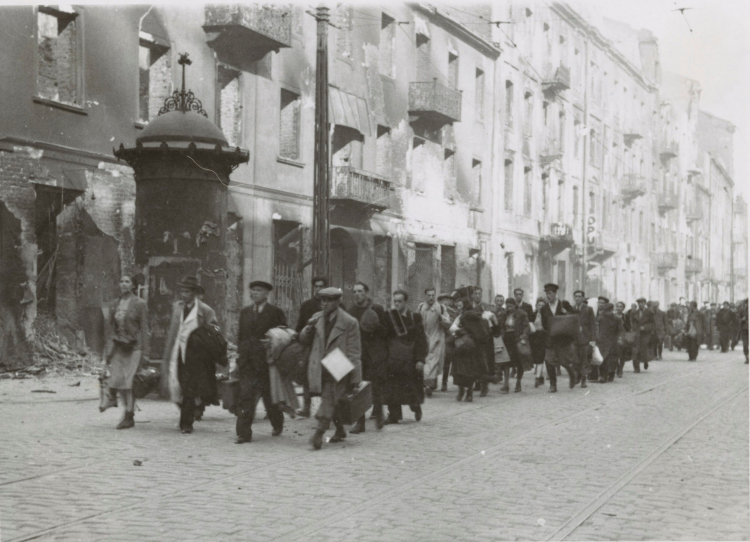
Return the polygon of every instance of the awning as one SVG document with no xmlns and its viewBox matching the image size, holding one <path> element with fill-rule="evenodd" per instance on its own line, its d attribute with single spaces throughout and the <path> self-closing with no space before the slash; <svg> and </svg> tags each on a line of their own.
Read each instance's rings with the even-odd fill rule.
<svg viewBox="0 0 750 542">
<path fill-rule="evenodd" d="M 365 136 L 372 136 L 370 124 L 369 111 L 367 103 L 364 99 L 331 86 L 329 89 L 329 123 L 349 127 L 359 132 Z"/>
</svg>

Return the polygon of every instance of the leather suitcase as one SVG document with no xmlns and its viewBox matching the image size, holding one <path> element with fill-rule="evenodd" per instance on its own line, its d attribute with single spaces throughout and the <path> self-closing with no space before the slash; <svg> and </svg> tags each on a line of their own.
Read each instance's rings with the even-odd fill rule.
<svg viewBox="0 0 750 542">
<path fill-rule="evenodd" d="M 367 412 L 372 405 L 372 388 L 371 383 L 367 381 L 363 381 L 359 385 L 358 389 L 353 393 L 348 394 L 341 399 L 338 406 L 338 414 L 343 424 L 347 425 L 351 425 L 355 424 L 357 420 Z"/>
<path fill-rule="evenodd" d="M 555 316 L 551 319 L 550 328 L 550 336 L 552 339 L 565 338 L 573 339 L 577 337 L 580 329 L 579 317 L 576 313 L 572 315 L 563 315 Z"/>
<path fill-rule="evenodd" d="M 227 410 L 231 413 L 236 414 L 236 408 L 239 400 L 240 386 L 238 380 L 227 380 L 225 381 L 219 382 L 219 393 L 223 408 Z"/>
</svg>

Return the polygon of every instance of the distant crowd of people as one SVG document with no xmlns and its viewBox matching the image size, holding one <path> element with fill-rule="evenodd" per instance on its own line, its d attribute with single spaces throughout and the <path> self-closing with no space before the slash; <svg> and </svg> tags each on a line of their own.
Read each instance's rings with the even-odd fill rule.
<svg viewBox="0 0 750 542">
<path fill-rule="evenodd" d="M 663 348 L 687 350 L 690 361 L 696 361 L 701 344 L 726 352 L 742 341 L 748 363 L 748 299 L 735 307 L 727 301 L 720 310 L 713 303 L 698 311 L 696 302 L 672 304 L 665 313 L 657 302 L 639 298 L 628 310 L 623 302 L 612 303 L 604 296 L 588 301 L 584 291 L 577 290 L 572 303 L 558 297 L 559 286 L 549 283 L 533 306 L 524 300 L 525 291 L 517 287 L 511 297 L 495 296 L 493 305 L 484 304 L 480 287 L 462 287 L 451 293 L 438 294 L 434 288 L 425 289 L 423 301 L 411 305 L 407 291 L 394 291 L 388 308 L 372 302 L 367 284 L 358 281 L 353 288 L 353 303 L 344 307 L 342 289 L 329 286 L 326 278 L 317 277 L 312 280 L 313 297 L 302 303 L 295 329 L 289 329 L 284 312 L 267 301 L 274 285 L 264 281 L 250 282 L 251 305 L 241 311 L 237 336 L 238 358 L 230 373 L 237 382 L 236 443 L 250 443 L 257 404 L 262 400 L 275 437 L 282 434 L 285 416 L 312 416 L 312 397 L 321 397 L 316 413 L 317 429 L 309 441 L 313 449 L 320 449 L 332 422 L 336 430 L 327 442 L 336 443 L 366 430 L 366 415 L 347 422 L 354 426 L 346 433 L 341 402 L 361 390 L 363 381 L 369 382 L 372 406 L 371 417 L 378 429 L 401 422 L 406 405 L 420 422 L 425 398 L 448 390 L 450 376 L 456 389 L 456 401 L 473 402 L 475 391 L 484 398 L 493 384 L 501 384 L 500 393 L 509 393 L 511 381 L 515 379 L 514 392 L 521 392 L 524 372 L 533 371 L 535 388 L 549 383 L 549 393 L 557 393 L 557 378 L 565 368 L 570 388 L 588 386 L 587 382 L 607 383 L 622 377 L 626 362 L 632 362 L 634 374 L 648 369 L 650 361 L 662 359 Z M 227 365 L 227 344 L 218 326 L 214 310 L 201 300 L 203 290 L 196 277 L 188 276 L 179 282 L 180 299 L 174 306 L 162 361 L 171 399 L 180 407 L 180 429 L 188 435 L 208 404 L 218 404 L 216 365 Z M 133 377 L 148 357 L 148 326 L 145 302 L 134 294 L 135 278 L 124 275 L 120 282 L 121 296 L 108 307 L 107 373 L 102 379 L 102 411 L 117 404 L 116 392 L 122 397 L 126 414 L 117 429 L 133 427 L 135 403 L 132 390 Z M 338 350 L 352 366 L 342 377 L 329 362 Z M 298 404 L 294 383 L 303 388 L 303 405 Z"/>
</svg>

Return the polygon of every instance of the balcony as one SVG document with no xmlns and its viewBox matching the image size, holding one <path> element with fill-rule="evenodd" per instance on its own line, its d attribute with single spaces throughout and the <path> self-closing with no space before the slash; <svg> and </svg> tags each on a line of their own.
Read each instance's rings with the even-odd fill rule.
<svg viewBox="0 0 750 542">
<path fill-rule="evenodd" d="M 362 171 L 350 166 L 339 166 L 333 168 L 331 195 L 331 202 L 335 204 L 341 204 L 345 207 L 354 209 L 359 212 L 368 209 L 375 212 L 381 212 L 388 208 L 389 193 L 391 189 L 391 181 L 372 173 Z"/>
<path fill-rule="evenodd" d="M 679 197 L 677 193 L 671 192 L 663 192 L 658 195 L 658 208 L 660 213 L 663 214 L 669 211 L 676 210 L 679 206 Z"/>
<path fill-rule="evenodd" d="M 460 91 L 443 86 L 435 80 L 431 82 L 411 82 L 409 89 L 409 114 L 418 116 L 440 125 L 449 124 L 461 121 L 461 114 L 462 96 Z"/>
<path fill-rule="evenodd" d="M 671 269 L 676 269 L 678 264 L 678 254 L 675 252 L 665 252 L 661 253 L 652 253 L 652 260 L 660 271 L 663 271 Z"/>
<path fill-rule="evenodd" d="M 631 124 L 631 125 L 623 129 L 623 138 L 624 144 L 629 148 L 635 141 L 643 138 L 643 129 Z"/>
<path fill-rule="evenodd" d="M 688 223 L 697 221 L 702 220 L 704 216 L 703 211 L 700 207 L 691 207 L 686 210 L 686 220 Z"/>
<path fill-rule="evenodd" d="M 617 253 L 618 247 L 618 239 L 616 234 L 608 231 L 600 231 L 593 243 L 588 247 L 589 261 L 601 263 L 607 260 Z"/>
<path fill-rule="evenodd" d="M 571 83 L 570 71 L 568 67 L 562 66 L 557 67 L 553 75 L 551 65 L 547 71 L 548 75 L 542 83 L 542 89 L 545 94 L 555 94 L 562 91 L 570 89 Z"/>
<path fill-rule="evenodd" d="M 549 164 L 555 160 L 561 158 L 563 154 L 561 146 L 557 139 L 548 136 L 545 140 L 543 147 L 539 155 L 539 161 L 541 166 L 543 167 Z"/>
<path fill-rule="evenodd" d="M 642 175 L 638 174 L 624 174 L 621 189 L 621 194 L 625 203 L 629 203 L 635 199 L 646 194 L 648 190 L 646 182 Z"/>
<path fill-rule="evenodd" d="M 685 270 L 687 276 L 691 276 L 697 274 L 702 273 L 703 269 L 703 260 L 700 258 L 690 257 L 686 259 Z"/>
<path fill-rule="evenodd" d="M 205 20 L 203 28 L 206 33 L 209 46 L 229 59 L 235 59 L 240 66 L 247 62 L 253 62 L 261 59 L 270 51 L 278 52 L 280 48 L 291 47 L 292 23 L 291 7 L 283 5 L 247 3 L 249 4 L 227 4 L 207 5 L 204 12 Z"/>
<path fill-rule="evenodd" d="M 677 143 L 673 142 L 668 142 L 670 143 L 663 144 L 660 150 L 659 155 L 662 162 L 666 162 L 672 159 L 677 157 L 679 151 L 679 147 Z"/>
<path fill-rule="evenodd" d="M 540 251 L 548 251 L 553 257 L 566 249 L 571 248 L 574 244 L 573 231 L 571 225 L 563 223 L 556 223 L 551 225 L 550 234 L 540 237 Z"/>
</svg>

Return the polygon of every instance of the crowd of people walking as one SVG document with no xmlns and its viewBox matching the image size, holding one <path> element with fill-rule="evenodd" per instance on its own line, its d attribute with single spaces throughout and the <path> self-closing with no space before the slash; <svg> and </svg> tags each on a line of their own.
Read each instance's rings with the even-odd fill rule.
<svg viewBox="0 0 750 542">
<path fill-rule="evenodd" d="M 498 293 L 492 305 L 485 305 L 480 287 L 463 287 L 445 294 L 428 287 L 421 302 L 410 300 L 407 291 L 393 291 L 390 308 L 371 302 L 368 285 L 358 281 L 353 288 L 353 303 L 344 307 L 342 289 L 330 286 L 325 278 L 317 277 L 312 280 L 313 297 L 302 304 L 295 328 L 290 330 L 283 311 L 267 301 L 274 285 L 260 280 L 249 283 L 252 304 L 241 311 L 237 339 L 238 360 L 230 368 L 238 393 L 235 407 L 237 444 L 250 443 L 257 404 L 262 399 L 274 436 L 282 435 L 285 415 L 311 417 L 313 397 L 321 397 L 315 416 L 318 425 L 310 443 L 313 449 L 320 449 L 332 422 L 335 428 L 330 444 L 367 430 L 364 410 L 347 422 L 342 402 L 365 389 L 376 429 L 401 422 L 407 405 L 418 422 L 423 417 L 422 405 L 437 392 L 448 392 L 449 376 L 456 389 L 456 401 L 474 402 L 474 392 L 487 396 L 493 384 L 503 393 L 522 391 L 523 373 L 534 371 L 534 388 L 549 383 L 548 393 L 557 393 L 557 378 L 566 370 L 569 388 L 587 387 L 589 382 L 610 383 L 623 376 L 625 365 L 631 361 L 634 374 L 648 369 L 650 361 L 662 359 L 663 350 L 686 349 L 689 361 L 696 361 L 702 344 L 728 353 L 741 341 L 748 364 L 748 299 L 736 306 L 726 301 L 720 309 L 708 303 L 699 311 L 696 302 L 671 304 L 665 312 L 657 302 L 639 298 L 628 310 L 623 302 L 612 303 L 605 296 L 588 300 L 584 291 L 575 291 L 573 303 L 558 297 L 559 286 L 549 283 L 533 306 L 524 300 L 525 292 L 518 287 L 508 299 Z M 196 277 L 187 276 L 179 283 L 180 299 L 175 303 L 162 359 L 162 378 L 167 380 L 170 399 L 180 407 L 179 428 L 188 435 L 208 405 L 218 404 L 216 365 L 227 365 L 227 346 L 212 308 L 201 300 L 203 291 Z M 102 410 L 116 405 L 119 392 L 126 412 L 117 429 L 133 428 L 135 400 L 132 388 L 136 371 L 148 358 L 147 304 L 135 295 L 136 277 L 124 276 L 120 282 L 120 297 L 109 305 L 107 324 L 106 374 L 102 379 Z M 342 374 L 330 360 L 344 358 L 349 367 Z M 300 409 L 294 383 L 302 388 L 303 403 Z"/>
</svg>

